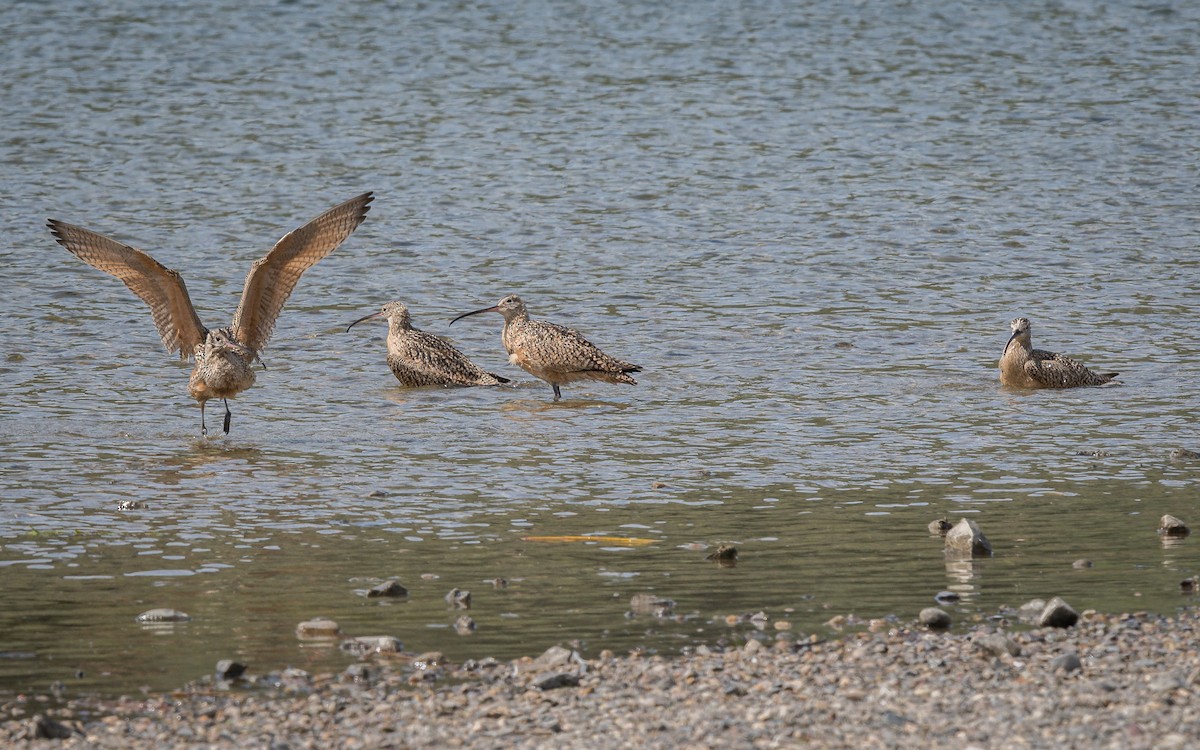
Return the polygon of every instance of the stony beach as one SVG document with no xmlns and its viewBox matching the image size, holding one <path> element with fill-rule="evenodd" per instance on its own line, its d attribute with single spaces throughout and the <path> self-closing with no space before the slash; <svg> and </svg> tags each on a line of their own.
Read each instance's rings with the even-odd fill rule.
<svg viewBox="0 0 1200 750">
<path fill-rule="evenodd" d="M 1200 746 L 1200 722 L 1193 702 L 1200 685 L 1200 616 L 1190 609 L 1176 616 L 1084 612 L 1072 627 L 1041 627 L 1018 624 L 1016 616 L 997 617 L 962 630 L 934 631 L 913 623 L 875 621 L 836 636 L 762 633 L 739 644 L 703 646 L 679 656 L 601 653 L 587 660 L 568 648 L 555 647 L 535 658 L 443 664 L 437 655 L 368 657 L 337 676 L 287 672 L 269 677 L 270 688 L 237 689 L 212 677 L 169 695 L 71 700 L 52 707 L 37 695 L 5 698 L 0 746 L 39 748 L 263 748 L 570 747 L 574 748 L 847 747 L 888 748 L 1184 748 Z"/>
</svg>

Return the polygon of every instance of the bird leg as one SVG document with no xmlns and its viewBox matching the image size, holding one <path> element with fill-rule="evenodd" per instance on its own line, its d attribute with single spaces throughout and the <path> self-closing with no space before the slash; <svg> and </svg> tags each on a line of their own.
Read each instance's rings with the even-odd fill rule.
<svg viewBox="0 0 1200 750">
<path fill-rule="evenodd" d="M 265 371 L 268 369 L 264 362 L 261 358 L 257 352 L 255 352 L 254 359 L 256 361 L 261 365 L 263 370 Z"/>
<path fill-rule="evenodd" d="M 560 400 L 561 396 L 560 387 L 556 384 L 552 384 L 553 391 L 554 393 L 554 397 L 553 401 L 556 402 Z"/>
<path fill-rule="evenodd" d="M 228 434 L 230 430 L 231 418 L 232 415 L 228 404 L 227 399 L 223 399 L 225 407 L 225 413 L 224 417 L 223 430 L 225 434 Z"/>
<path fill-rule="evenodd" d="M 201 414 L 202 422 L 202 436 L 207 436 L 207 430 L 204 417 L 205 411 L 205 401 L 200 401 Z"/>
</svg>

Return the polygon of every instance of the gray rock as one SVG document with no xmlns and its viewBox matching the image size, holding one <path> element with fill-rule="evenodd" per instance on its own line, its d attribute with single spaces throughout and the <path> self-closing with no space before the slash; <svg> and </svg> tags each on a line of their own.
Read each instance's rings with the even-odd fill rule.
<svg viewBox="0 0 1200 750">
<path fill-rule="evenodd" d="M 992 552 L 992 546 L 974 521 L 964 518 L 945 534 L 945 547 L 947 552 L 956 556 L 969 557 L 990 556 Z"/>
<path fill-rule="evenodd" d="M 1020 646 L 1010 638 L 1001 633 L 994 633 L 978 637 L 974 642 L 979 649 L 996 657 L 1001 657 L 1005 655 L 1019 656 L 1021 652 Z"/>
<path fill-rule="evenodd" d="M 232 660 L 227 659 L 217 662 L 215 670 L 215 675 L 218 680 L 228 681 L 236 679 L 242 676 L 246 669 L 246 665 Z"/>
<path fill-rule="evenodd" d="M 144 612 L 138 615 L 135 620 L 140 623 L 188 622 L 192 619 L 188 614 L 178 610 L 167 608 L 156 608 Z"/>
<path fill-rule="evenodd" d="M 922 609 L 919 614 L 918 619 L 919 623 L 923 626 L 931 629 L 942 630 L 950 627 L 951 623 L 951 618 L 949 614 L 939 608 L 932 607 Z"/>
<path fill-rule="evenodd" d="M 676 604 L 674 600 L 647 593 L 639 593 L 632 596 L 630 602 L 630 611 L 636 615 L 651 615 L 657 617 L 664 617 L 670 615 Z"/>
<path fill-rule="evenodd" d="M 371 653 L 386 654 L 395 654 L 403 652 L 403 644 L 398 638 L 391 636 L 362 636 L 351 639 L 353 642 L 361 644 Z"/>
<path fill-rule="evenodd" d="M 1170 456 L 1172 460 L 1191 459 L 1195 459 L 1200 458 L 1200 452 L 1184 448 L 1176 448 L 1171 451 Z"/>
<path fill-rule="evenodd" d="M 941 518 L 929 523 L 927 528 L 932 535 L 943 537 L 954 527 L 946 518 Z"/>
<path fill-rule="evenodd" d="M 1050 667 L 1053 672 L 1071 673 L 1082 669 L 1082 664 L 1077 654 L 1073 653 L 1067 653 L 1054 658 L 1050 663 Z"/>
<path fill-rule="evenodd" d="M 30 739 L 68 739 L 74 734 L 73 730 L 64 724 L 44 715 L 38 715 L 32 719 L 28 732 Z"/>
<path fill-rule="evenodd" d="M 534 686 L 544 691 L 566 687 L 575 687 L 579 685 L 580 677 L 576 674 L 565 672 L 556 672 L 534 679 Z"/>
<path fill-rule="evenodd" d="M 1190 530 L 1186 524 L 1177 517 L 1168 514 L 1162 516 L 1160 520 L 1159 533 L 1165 536 L 1173 536 L 1180 537 L 1190 535 Z"/>
<path fill-rule="evenodd" d="M 296 633 L 299 638 L 336 638 L 340 633 L 340 629 L 336 621 L 326 618 L 316 618 L 299 623 L 296 628 Z"/>
<path fill-rule="evenodd" d="M 470 591 L 462 590 L 458 588 L 454 588 L 445 595 L 445 601 L 453 607 L 461 609 L 468 609 L 471 605 L 471 595 Z"/>
<path fill-rule="evenodd" d="M 1162 673 L 1150 679 L 1148 686 L 1153 692 L 1168 692 L 1185 687 L 1185 680 L 1180 676 L 1173 673 Z"/>
<path fill-rule="evenodd" d="M 958 593 L 946 590 L 937 593 L 934 598 L 936 603 L 943 604 L 950 604 L 959 602 L 961 598 Z"/>
<path fill-rule="evenodd" d="M 542 670 L 550 670 L 565 666 L 571 663 L 574 657 L 574 652 L 570 649 L 559 646 L 553 646 L 548 649 L 533 662 L 534 666 Z"/>
<path fill-rule="evenodd" d="M 395 580 L 388 580 L 368 590 L 366 594 L 367 598 L 388 597 L 402 597 L 408 595 L 408 590 Z"/>
<path fill-rule="evenodd" d="M 1080 569 L 1087 569 L 1093 567 L 1093 562 L 1088 559 L 1083 558 L 1073 561 L 1073 568 Z"/>
<path fill-rule="evenodd" d="M 468 635 L 474 633 L 477 627 L 475 621 L 469 615 L 462 615 L 455 620 L 454 627 L 456 632 L 460 635 Z"/>
<path fill-rule="evenodd" d="M 369 682 L 373 675 L 371 667 L 369 665 L 361 663 L 357 663 L 349 666 L 340 674 L 343 681 L 352 682 Z"/>
<path fill-rule="evenodd" d="M 1075 625 L 1079 618 L 1078 613 L 1060 597 L 1055 597 L 1045 605 L 1037 620 L 1038 626 L 1047 627 L 1067 628 Z"/>
</svg>

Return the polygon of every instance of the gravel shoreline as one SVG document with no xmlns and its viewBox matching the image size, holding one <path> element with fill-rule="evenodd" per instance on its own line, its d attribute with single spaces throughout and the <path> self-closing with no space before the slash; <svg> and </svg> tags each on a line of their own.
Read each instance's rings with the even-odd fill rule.
<svg viewBox="0 0 1200 750">
<path fill-rule="evenodd" d="M 834 638 L 747 642 L 738 648 L 701 648 L 681 657 L 603 654 L 587 661 L 568 649 L 554 647 L 536 659 L 439 664 L 432 654 L 405 664 L 364 662 L 339 675 L 283 675 L 281 688 L 232 692 L 204 682 L 170 695 L 109 700 L 77 699 L 44 714 L 37 698 L 4 699 L 0 746 L 38 748 L 499 748 L 629 748 L 796 747 L 927 748 L 937 742 L 958 748 L 1200 748 L 1200 719 L 1192 702 L 1200 686 L 1200 616 L 1190 609 L 1175 616 L 1085 613 L 1071 628 L 1009 629 L 1004 621 L 978 625 L 965 632 L 933 632 L 912 624 Z M 33 738 L 46 733 L 68 735 L 53 739 Z"/>
</svg>

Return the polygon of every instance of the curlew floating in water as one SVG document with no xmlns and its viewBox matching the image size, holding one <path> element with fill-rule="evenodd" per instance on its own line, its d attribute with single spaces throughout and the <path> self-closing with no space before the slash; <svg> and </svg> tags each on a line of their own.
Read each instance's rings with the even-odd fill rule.
<svg viewBox="0 0 1200 750">
<path fill-rule="evenodd" d="M 208 435 L 204 419 L 205 401 L 216 398 L 225 402 L 224 433 L 229 433 L 231 416 L 227 400 L 250 387 L 256 381 L 252 365 L 268 342 L 279 314 L 303 272 L 337 248 L 362 223 L 374 195 L 368 192 L 333 208 L 281 238 L 265 256 L 254 263 L 245 281 L 243 293 L 231 326 L 212 330 L 205 327 L 196 314 L 181 274 L 160 264 L 145 252 L 86 229 L 52 219 L 47 224 L 58 242 L 86 263 L 117 278 L 148 305 L 164 345 L 170 354 L 178 351 L 181 361 L 193 356 L 195 363 L 188 385 L 189 394 L 201 404 L 202 434 Z"/>
<path fill-rule="evenodd" d="M 406 386 L 488 386 L 511 382 L 505 378 L 486 372 L 446 341 L 437 336 L 412 327 L 408 307 L 398 300 L 383 305 L 379 311 L 363 317 L 347 326 L 347 333 L 356 323 L 375 318 L 385 318 L 389 325 L 387 340 L 387 363 L 400 383 Z"/>
<path fill-rule="evenodd" d="M 552 385 L 555 402 L 561 398 L 560 385 L 586 379 L 635 385 L 637 381 L 627 373 L 641 372 L 641 367 L 610 357 L 588 341 L 575 330 L 552 323 L 530 319 L 524 302 L 517 295 L 509 295 L 500 300 L 495 306 L 463 314 L 455 318 L 451 323 L 465 317 L 487 312 L 499 312 L 504 318 L 502 341 L 509 354 L 509 361 Z"/>
<path fill-rule="evenodd" d="M 1003 385 L 1025 388 L 1067 388 L 1100 385 L 1111 381 L 1118 373 L 1097 374 L 1078 362 L 1063 355 L 1031 348 L 1031 323 L 1027 318 L 1019 317 L 1010 322 L 1012 334 L 999 361 L 1000 379 Z"/>
</svg>

